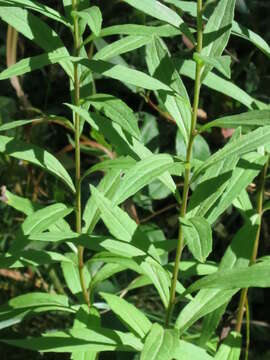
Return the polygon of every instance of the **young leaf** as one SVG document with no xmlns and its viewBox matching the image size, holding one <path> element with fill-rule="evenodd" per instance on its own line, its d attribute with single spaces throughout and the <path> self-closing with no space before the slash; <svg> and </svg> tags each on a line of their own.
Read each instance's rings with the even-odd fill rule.
<svg viewBox="0 0 270 360">
<path fill-rule="evenodd" d="M 119 124 L 123 130 L 125 130 L 130 134 L 139 140 L 141 137 L 140 132 L 138 127 L 137 120 L 131 108 L 127 105 L 121 100 L 117 98 L 112 95 L 99 93 L 101 94 L 96 94 L 86 98 L 85 101 L 93 106 L 97 110 L 104 113 L 107 117 Z"/>
<path fill-rule="evenodd" d="M 177 13 L 160 2 L 156 0 L 150 0 L 146 1 L 142 0 L 124 0 L 125 2 L 139 10 L 143 11 L 145 13 L 158 19 L 166 22 L 178 28 L 194 43 L 194 38 L 188 27 Z"/>
<path fill-rule="evenodd" d="M 75 192 L 75 188 L 73 183 L 69 175 L 65 169 L 59 161 L 53 155 L 39 147 L 35 145 L 31 144 L 31 145 L 10 137 L 0 136 L 0 152 L 1 152 L 16 158 L 27 161 L 36 165 L 58 177 L 66 183 L 73 192 Z"/>
<path fill-rule="evenodd" d="M 204 43 L 202 51 L 202 55 L 212 58 L 219 57 L 223 52 L 228 42 L 230 36 L 233 18 L 234 18 L 234 12 L 235 4 L 236 0 L 220 0 L 216 6 L 213 12 L 208 21 L 204 30 Z M 204 79 L 208 72 L 212 69 L 213 65 L 206 65 L 203 71 L 202 80 Z"/>
<path fill-rule="evenodd" d="M 180 222 L 183 230 L 185 240 L 189 249 L 192 254 L 197 260 L 201 262 L 205 262 L 208 256 L 212 250 L 212 233 L 210 225 L 203 217 L 196 216 L 191 218 L 186 219 L 184 218 L 180 218 Z"/>
<path fill-rule="evenodd" d="M 106 46 L 97 52 L 93 57 L 94 60 L 109 60 L 114 57 L 134 50 L 140 48 L 145 45 L 151 41 L 151 37 L 147 36 L 143 36 L 131 35 L 125 37 L 110 44 Z"/>
<path fill-rule="evenodd" d="M 117 296 L 112 294 L 100 293 L 100 294 L 105 300 L 107 302 L 111 309 L 129 329 L 131 331 L 137 336 L 143 339 L 149 331 L 151 327 L 151 323 L 145 315 L 132 304 L 129 303 L 125 300 Z"/>
<path fill-rule="evenodd" d="M 265 109 L 263 110 L 258 110 L 250 111 L 243 113 L 235 115 L 223 117 L 205 124 L 200 130 L 200 133 L 208 129 L 213 127 L 230 128 L 236 128 L 240 126 L 246 127 L 250 127 L 269 126 L 270 124 L 270 110 Z"/>
<path fill-rule="evenodd" d="M 69 208 L 64 204 L 58 203 L 46 207 L 39 210 L 35 212 L 27 217 L 22 225 L 23 234 L 27 235 L 39 233 L 47 229 L 61 218 L 65 217 L 73 211 L 73 208 Z"/>
<path fill-rule="evenodd" d="M 99 36 L 101 30 L 102 24 L 102 14 L 98 6 L 92 6 L 92 7 L 79 11 L 75 11 L 71 13 L 74 14 L 78 16 L 82 19 L 86 21 L 92 32 L 97 36 Z"/>
<path fill-rule="evenodd" d="M 173 359 L 175 350 L 179 340 L 178 339 L 179 335 L 177 330 L 173 330 L 165 329 L 158 323 L 153 324 L 150 332 L 147 336 L 145 342 L 140 358 L 140 360 L 169 360 Z"/>
<path fill-rule="evenodd" d="M 147 185 L 165 172 L 172 166 L 173 162 L 172 157 L 166 154 L 159 154 L 150 156 L 145 159 L 138 161 L 131 169 L 126 172 L 114 197 L 114 203 L 117 204 L 121 203 L 125 200 L 138 192 L 142 188 Z"/>
</svg>

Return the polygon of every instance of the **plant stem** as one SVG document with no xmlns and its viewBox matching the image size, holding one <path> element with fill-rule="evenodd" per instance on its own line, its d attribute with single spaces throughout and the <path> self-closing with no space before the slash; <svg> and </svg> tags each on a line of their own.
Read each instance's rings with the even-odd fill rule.
<svg viewBox="0 0 270 360">
<path fill-rule="evenodd" d="M 80 153 L 80 117 L 76 112 L 74 116 L 75 124 L 75 158 L 76 178 L 75 182 L 76 188 L 76 206 L 76 232 L 81 233 L 81 196 L 81 184 L 80 180 L 81 176 Z M 83 296 L 86 303 L 90 308 L 90 301 L 89 296 L 86 285 L 84 279 L 83 273 L 84 261 L 83 262 L 84 247 L 80 246 L 78 248 L 78 263 L 80 280 Z M 80 79 L 78 67 L 78 63 L 74 63 L 74 102 L 76 106 L 80 106 Z M 74 34 L 74 46 L 75 56 L 79 56 L 81 38 L 80 40 L 78 17 L 74 13 Z M 77 0 L 72 0 L 72 10 L 77 12 Z"/>
<path fill-rule="evenodd" d="M 191 122 L 190 134 L 188 144 L 186 156 L 186 165 L 184 177 L 183 199 L 180 211 L 180 217 L 184 217 L 186 213 L 189 189 L 190 173 L 190 162 L 192 154 L 192 148 L 194 139 L 196 135 L 196 131 L 197 117 L 199 101 L 201 82 L 201 76 L 202 66 L 198 61 L 196 64 L 196 73 L 195 80 L 194 97 L 193 108 Z M 178 276 L 179 270 L 179 266 L 181 258 L 183 246 L 183 232 L 181 224 L 179 226 L 178 240 L 174 268 L 171 283 L 169 303 L 166 316 L 166 321 L 165 323 L 168 328 L 171 318 L 175 303 L 175 299 L 176 287 Z M 197 0 L 197 45 L 196 50 L 199 54 L 202 49 L 203 34 L 202 21 L 202 0 Z"/>
<path fill-rule="evenodd" d="M 269 159 L 268 159 L 264 166 L 264 167 L 261 173 L 258 190 L 257 203 L 257 212 L 260 218 L 258 227 L 252 253 L 250 260 L 250 264 L 248 265 L 253 265 L 256 261 L 257 256 L 258 252 L 259 242 L 260 237 L 262 220 L 263 210 L 264 191 L 265 183 L 269 161 Z M 238 309 L 236 322 L 235 331 L 241 333 L 241 330 L 242 326 L 245 307 L 246 301 L 247 301 L 247 297 L 248 289 L 242 289 L 241 293 L 240 298 Z"/>
</svg>

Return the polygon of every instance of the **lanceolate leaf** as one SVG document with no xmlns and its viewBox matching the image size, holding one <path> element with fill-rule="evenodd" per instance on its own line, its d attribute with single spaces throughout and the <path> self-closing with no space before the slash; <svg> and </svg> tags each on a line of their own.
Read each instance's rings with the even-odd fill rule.
<svg viewBox="0 0 270 360">
<path fill-rule="evenodd" d="M 178 344 L 178 338 L 179 336 L 177 330 L 171 330 L 165 329 L 159 324 L 155 323 L 152 327 L 150 332 L 146 338 L 145 343 L 139 360 L 169 360 L 173 359 L 175 349 Z"/>
<path fill-rule="evenodd" d="M 259 146 L 268 144 L 270 141 L 269 134 L 270 136 L 270 126 L 264 126 L 253 131 L 247 134 L 242 136 L 239 140 L 225 145 L 222 149 L 218 151 L 205 161 L 195 172 L 193 176 L 193 180 L 203 171 L 209 167 L 217 162 L 234 155 L 239 156 L 257 149 Z"/>
<path fill-rule="evenodd" d="M 159 1 L 155 0 L 150 0 L 146 1 L 142 0 L 123 0 L 137 9 L 142 11 L 149 15 L 166 22 L 178 28 L 189 38 L 194 42 L 194 39 L 188 27 L 179 15 L 171 9 L 166 6 Z"/>
<path fill-rule="evenodd" d="M 11 137 L 0 136 L 0 152 L 1 152 L 16 158 L 27 161 L 36 165 L 58 177 L 67 184 L 72 191 L 75 192 L 75 188 L 71 179 L 69 175 L 65 169 L 59 161 L 51 154 L 45 150 L 35 145 L 31 144 L 31 145 L 15 139 Z"/>
<path fill-rule="evenodd" d="M 101 29 L 100 37 L 104 37 L 114 35 L 126 35 L 147 36 L 151 37 L 154 35 L 161 37 L 170 37 L 180 35 L 181 31 L 174 27 L 168 24 L 159 26 L 148 26 L 136 24 L 125 24 L 121 25 L 115 25 Z M 91 36 L 87 39 L 91 40 Z"/>
<path fill-rule="evenodd" d="M 191 107 L 188 94 L 184 85 L 178 73 L 175 68 L 168 49 L 165 44 L 161 39 L 154 37 L 151 43 L 146 47 L 146 60 L 150 74 L 172 88 L 179 96 L 172 94 L 165 93 L 164 91 L 158 91 L 157 94 L 160 101 L 165 107 L 175 121 L 184 139 L 186 145 L 187 145 L 189 136 L 191 119 Z"/>
<path fill-rule="evenodd" d="M 0 329 L 8 327 L 20 322 L 27 316 L 34 315 L 41 312 L 54 311 L 61 311 L 74 312 L 74 310 L 69 306 L 67 297 L 63 295 L 49 294 L 47 293 L 35 292 L 33 293 L 29 293 L 25 295 L 21 295 L 12 299 L 8 301 L 8 303 L 0 307 Z"/>
<path fill-rule="evenodd" d="M 230 36 L 232 24 L 234 13 L 235 4 L 236 0 L 220 0 L 216 6 L 214 11 L 210 17 L 208 21 L 204 30 L 204 45 L 202 51 L 202 56 L 216 57 L 221 56 L 228 42 Z M 202 79 L 204 79 L 208 72 L 211 71 L 212 66 L 207 65 L 204 70 L 202 75 Z"/>
<path fill-rule="evenodd" d="M 221 270 L 215 273 L 205 277 L 197 281 L 188 288 L 187 292 L 192 292 L 197 290 L 201 288 L 208 288 L 231 289 L 241 288 L 256 287 L 270 287 L 270 262 L 265 261 L 251 266 L 247 268 L 238 268 L 227 270 Z"/>
<path fill-rule="evenodd" d="M 213 127 L 230 128 L 236 128 L 240 126 L 246 127 L 250 127 L 269 126 L 270 124 L 270 110 L 264 109 L 266 110 L 256 110 L 243 113 L 235 115 L 223 117 L 208 123 L 201 128 L 200 131 L 201 132 Z"/>
<path fill-rule="evenodd" d="M 238 86 L 227 80 L 223 79 L 215 74 L 211 73 L 208 73 L 203 82 L 203 86 L 204 85 L 214 90 L 232 98 L 238 101 L 250 109 L 262 108 L 266 108 L 266 105 L 260 102 L 253 98 Z M 194 80 L 195 72 L 195 62 L 190 60 L 180 61 L 176 59 L 174 62 L 181 75 L 186 76 Z"/>
<path fill-rule="evenodd" d="M 63 218 L 73 211 L 73 209 L 68 207 L 64 204 L 59 203 L 57 204 L 51 205 L 41 209 L 28 216 L 22 225 L 22 230 L 25 235 L 29 235 L 37 233 L 41 233 L 43 231 L 47 229 L 53 224 L 59 220 L 59 218 Z"/>
<path fill-rule="evenodd" d="M 184 218 L 180 218 L 180 222 L 183 230 L 185 240 L 189 249 L 192 254 L 197 260 L 201 262 L 205 262 L 208 256 L 212 250 L 212 233 L 210 225 L 203 217 L 196 216 L 191 218 L 186 219 Z"/>
<path fill-rule="evenodd" d="M 150 183 L 166 171 L 173 165 L 173 161 L 172 157 L 166 154 L 156 154 L 148 157 L 136 163 L 136 165 L 126 172 L 114 197 L 114 203 L 118 204 L 122 202 L 131 196 L 137 193 L 142 188 Z"/>
<path fill-rule="evenodd" d="M 54 52 L 50 52 L 52 53 L 41 54 L 43 55 L 38 55 L 33 57 L 27 58 L 21 60 L 15 64 L 4 70 L 0 73 L 0 80 L 4 80 L 15 76 L 19 76 L 24 74 L 35 70 L 40 69 L 47 65 L 61 62 L 63 60 L 69 60 L 72 58 L 65 54 Z"/>
<path fill-rule="evenodd" d="M 143 72 L 133 69 L 127 67 L 122 65 L 115 65 L 111 63 L 105 61 L 99 60 L 90 60 L 85 59 L 78 61 L 83 65 L 88 68 L 95 73 L 103 75 L 120 81 L 126 83 L 137 86 L 137 87 L 146 89 L 151 90 L 165 90 L 171 92 L 173 91 L 167 85 L 156 79 L 148 75 Z"/>
<path fill-rule="evenodd" d="M 86 98 L 85 101 L 93 106 L 97 110 L 104 113 L 107 117 L 119 124 L 123 130 L 125 130 L 136 138 L 140 139 L 141 135 L 138 127 L 137 120 L 131 108 L 127 105 L 121 100 L 117 98 L 112 95 L 99 93 Z"/>
<path fill-rule="evenodd" d="M 100 192 L 93 186 L 91 186 L 90 189 L 95 202 L 101 212 L 101 216 L 104 222 L 112 235 L 121 240 L 129 242 L 131 241 L 137 227 L 137 225 L 123 210 L 116 206 L 112 205 L 111 201 L 104 197 L 104 195 Z"/>
<path fill-rule="evenodd" d="M 131 331 L 141 338 L 143 338 L 149 331 L 151 327 L 151 323 L 145 315 L 132 304 L 129 303 L 125 300 L 113 294 L 101 293 L 101 295 L 107 302 L 111 309 L 130 330 Z"/>
<path fill-rule="evenodd" d="M 47 24 L 31 13 L 24 9 L 17 7 L 4 6 L 0 6 L 0 18 L 16 29 L 17 31 L 21 33 L 27 38 L 35 42 L 39 46 L 44 49 L 47 53 L 51 52 L 68 57 L 69 55 L 68 51 L 64 46 L 57 33 L 51 29 Z M 63 68 L 66 72 L 70 78 L 73 78 L 73 68 L 72 63 L 67 60 L 60 61 L 60 63 Z"/>
<path fill-rule="evenodd" d="M 57 123 L 62 124 L 69 129 L 74 131 L 74 127 L 72 123 L 68 120 L 62 117 L 53 116 L 49 116 L 47 117 L 38 118 L 34 119 L 18 120 L 9 122 L 4 124 L 0 126 L 0 131 L 7 131 L 18 127 L 27 125 L 33 123 L 33 124 L 37 124 L 45 122 L 53 122 Z"/>
<path fill-rule="evenodd" d="M 130 35 L 114 42 L 106 46 L 100 50 L 94 55 L 93 59 L 98 60 L 109 60 L 114 57 L 134 50 L 139 48 L 145 45 L 151 41 L 151 37 L 147 36 L 144 36 Z"/>
<path fill-rule="evenodd" d="M 65 25 L 69 27 L 71 27 L 71 23 L 70 25 L 65 18 L 58 12 L 50 7 L 40 3 L 36 1 L 28 0 L 1 0 L 1 6 L 3 5 L 10 6 L 8 7 L 16 6 L 40 13 L 41 14 L 56 21 L 60 22 Z"/>
<path fill-rule="evenodd" d="M 92 351 L 102 352 L 103 351 L 129 351 L 136 352 L 141 350 L 143 345 L 139 339 L 132 334 L 98 327 L 94 327 L 90 329 L 82 328 L 48 333 L 41 337 L 35 337 L 26 339 L 8 340 L 1 340 L 5 343 L 15 346 L 31 350 L 46 352 L 69 353 L 73 352 Z"/>
<path fill-rule="evenodd" d="M 93 196 L 90 196 L 86 204 L 83 214 L 83 222 L 84 220 L 83 232 L 90 233 L 92 232 L 100 216 L 100 211 L 97 205 Z M 108 199 L 112 199 L 113 196 L 117 189 L 120 182 L 120 178 L 121 170 L 114 170 L 107 173 L 101 181 L 97 188 L 100 192 L 104 194 Z"/>
</svg>

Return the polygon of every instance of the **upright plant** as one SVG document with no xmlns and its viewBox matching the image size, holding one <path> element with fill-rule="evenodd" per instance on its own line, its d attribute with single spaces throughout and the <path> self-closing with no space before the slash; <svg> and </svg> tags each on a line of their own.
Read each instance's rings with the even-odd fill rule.
<svg viewBox="0 0 270 360">
<path fill-rule="evenodd" d="M 29 337 L 25 339 L 3 339 L 4 343 L 37 351 L 70 353 L 73 360 L 102 358 L 102 352 L 113 351 L 116 359 L 120 352 L 126 352 L 126 358 L 146 360 L 196 359 L 201 360 L 219 360 L 239 359 L 241 352 L 241 331 L 249 287 L 270 287 L 270 263 L 268 257 L 257 260 L 258 248 L 263 213 L 269 208 L 264 206 L 264 194 L 268 165 L 270 138 L 270 111 L 267 105 L 253 98 L 230 81 L 230 56 L 222 55 L 232 34 L 252 43 L 269 58 L 270 52 L 269 46 L 261 37 L 234 21 L 235 0 L 204 1 L 156 0 L 123 0 L 127 4 L 157 20 L 154 25 L 123 24 L 102 28 L 102 15 L 98 6 L 90 6 L 89 1 L 63 0 L 65 15 L 41 3 L 30 0 L 2 0 L 0 4 L 0 18 L 42 48 L 45 53 L 21 60 L 0 73 L 0 80 L 10 79 L 52 64 L 59 64 L 69 78 L 71 102 L 64 105 L 72 110 L 73 121 L 51 114 L 42 114 L 39 118 L 13 121 L 0 125 L 0 131 L 9 133 L 0 137 L 0 152 L 38 166 L 65 184 L 68 199 L 73 198 L 74 204 L 57 202 L 43 207 L 3 188 L 2 198 L 7 204 L 24 213 L 26 217 L 7 252 L 0 257 L 0 268 L 13 268 L 61 265 L 60 275 L 65 281 L 64 289 L 55 287 L 55 292 L 34 292 L 16 297 L 0 308 L 0 328 L 11 326 L 39 313 L 51 311 L 71 313 L 73 323 L 71 328 L 46 333 L 39 337 Z M 129 91 L 141 96 L 163 116 L 176 124 L 183 152 L 175 156 L 153 152 L 147 147 L 144 124 L 138 126 L 138 119 L 130 107 L 115 95 L 96 92 L 96 85 L 100 76 L 120 81 Z M 150 193 L 154 179 L 166 196 L 173 194 L 180 209 L 177 241 L 161 238 L 142 225 L 134 212 L 132 217 L 123 209 L 125 204 L 131 212 L 137 196 L 147 187 Z M 70 141 L 75 150 L 75 175 L 70 175 L 60 161 L 45 149 L 10 136 L 9 131 L 18 127 L 43 122 L 57 123 L 73 133 L 75 139 Z M 238 115 L 222 117 L 202 125 L 197 124 L 201 85 L 231 96 L 249 110 Z M 206 262 L 212 251 L 212 227 L 231 206 L 242 215 L 243 225 L 237 231 L 219 263 Z M 156 319 L 143 308 L 138 308 L 122 297 L 128 292 L 149 285 L 155 287 L 164 315 Z M 196 158 L 196 146 L 208 146 L 201 134 L 215 127 L 235 129 L 231 139 L 219 150 L 203 159 Z M 242 290 L 236 316 L 235 331 L 229 331 L 226 337 L 216 338 L 217 329 L 233 296 Z M 99 291 L 100 284 L 128 269 L 137 274 L 121 294 Z M 103 151 L 107 156 L 82 174 L 80 148 L 83 141 Z M 173 57 L 163 39 L 176 37 L 181 35 L 193 50 L 192 58 Z M 144 47 L 148 74 L 128 66 L 120 55 Z M 59 23 L 72 33 L 74 43 L 72 55 L 54 30 L 45 23 L 44 17 Z M 114 314 L 120 320 L 121 326 L 105 327 L 101 321 L 104 308 Z M 257 203 L 254 207 L 246 189 L 259 175 Z M 195 79 L 192 106 L 181 75 Z M 82 209 L 82 184 L 90 180 L 90 195 Z M 91 184 L 91 175 L 99 170 L 105 173 L 96 187 Z M 189 27 L 180 16 L 187 15 L 197 19 L 195 28 Z M 101 235 L 96 226 L 101 219 L 108 231 Z M 113 35 L 120 37 L 109 44 L 103 38 Z M 159 105 L 152 104 L 149 93 L 154 92 Z M 90 125 L 92 140 L 86 137 L 86 124 Z M 183 179 L 182 194 L 177 188 L 179 178 Z M 89 44 L 96 51 L 92 57 L 87 52 Z M 75 212 L 75 225 L 72 231 L 73 222 L 69 215 Z M 187 249 L 185 259 L 181 259 L 185 245 Z M 153 198 L 163 198 L 160 193 Z"/>
</svg>

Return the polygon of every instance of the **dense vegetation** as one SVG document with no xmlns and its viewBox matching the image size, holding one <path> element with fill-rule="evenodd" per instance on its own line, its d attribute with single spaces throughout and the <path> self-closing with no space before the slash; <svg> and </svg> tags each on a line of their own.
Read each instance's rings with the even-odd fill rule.
<svg viewBox="0 0 270 360">
<path fill-rule="evenodd" d="M 60 1 L 0 0 L 1 49 L 0 88 L 0 174 L 1 181 L 0 224 L 1 243 L 0 266 L 1 289 L 0 296 L 0 346 L 2 359 L 59 359 L 88 360 L 106 359 L 177 360 L 265 360 L 269 359 L 270 317 L 269 303 L 270 297 L 269 224 L 270 195 L 268 166 L 270 149 L 269 62 L 270 52 L 268 23 L 270 6 L 267 1 L 245 0 L 203 0 L 192 1 L 170 0 L 113 0 L 109 1 L 67 0 Z"/>
</svg>

